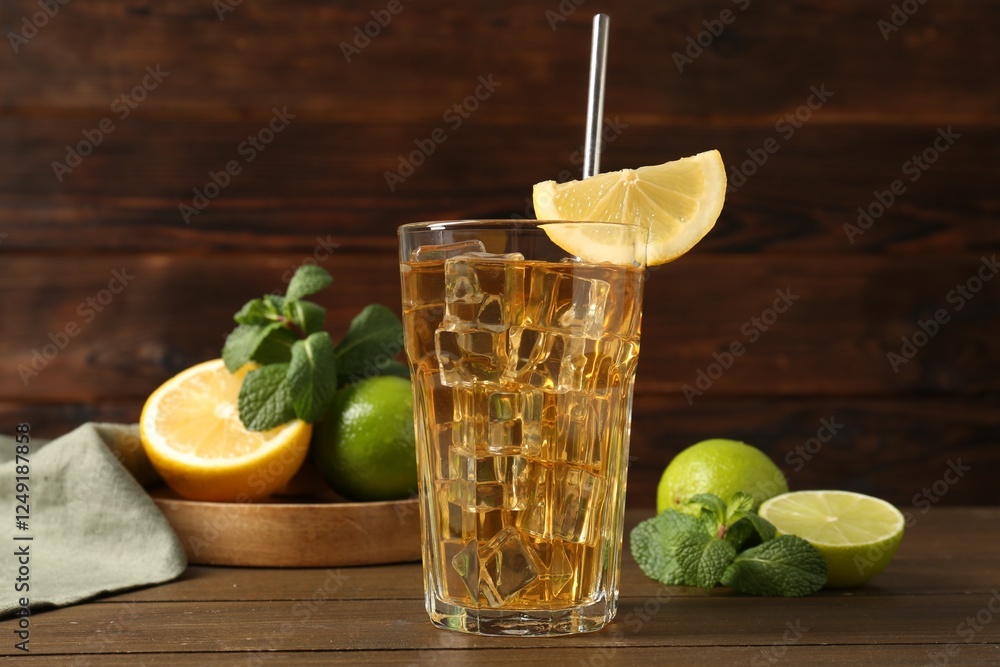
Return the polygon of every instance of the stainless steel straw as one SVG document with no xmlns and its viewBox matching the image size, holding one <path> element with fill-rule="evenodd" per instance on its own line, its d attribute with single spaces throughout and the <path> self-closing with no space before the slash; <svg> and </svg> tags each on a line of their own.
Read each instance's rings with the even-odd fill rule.
<svg viewBox="0 0 1000 667">
<path fill-rule="evenodd" d="M 603 13 L 594 16 L 593 25 L 587 113 L 587 124 L 584 148 L 583 178 L 587 178 L 600 172 L 601 144 L 601 135 L 603 124 L 606 62 L 607 58 L 609 17 Z"/>
</svg>

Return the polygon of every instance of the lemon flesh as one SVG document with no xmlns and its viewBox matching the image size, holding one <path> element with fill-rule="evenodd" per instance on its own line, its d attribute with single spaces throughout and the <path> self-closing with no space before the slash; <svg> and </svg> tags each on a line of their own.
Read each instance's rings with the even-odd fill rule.
<svg viewBox="0 0 1000 667">
<path fill-rule="evenodd" d="M 170 488 L 187 499 L 211 501 L 250 501 L 264 498 L 283 488 L 299 469 L 307 454 L 312 426 L 298 419 L 266 432 L 247 431 L 238 416 L 238 395 L 243 378 L 253 367 L 248 365 L 234 373 L 229 372 L 220 358 L 191 367 L 169 380 L 153 392 L 144 406 L 140 420 L 140 439 L 153 466 Z"/>
<path fill-rule="evenodd" d="M 796 535 L 808 541 L 822 553 L 828 565 L 827 587 L 848 587 L 864 583 L 883 571 L 895 555 L 903 536 L 905 521 L 899 510 L 889 503 L 880 499 L 854 492 L 821 490 L 786 493 L 767 500 L 760 507 L 759 514 L 776 526 L 779 533 Z"/>
<path fill-rule="evenodd" d="M 724 164 L 718 151 L 712 150 L 664 164 L 604 173 L 582 180 L 563 183 L 548 181 L 534 184 L 533 202 L 537 218 L 541 220 L 600 221 L 638 224 L 649 231 L 645 261 L 651 266 L 666 263 L 686 253 L 712 229 L 723 207 L 727 183 Z M 617 258 L 628 254 L 591 233 L 583 226 L 572 228 L 555 226 L 546 230 L 552 241 L 568 252 L 587 261 L 621 263 Z"/>
</svg>

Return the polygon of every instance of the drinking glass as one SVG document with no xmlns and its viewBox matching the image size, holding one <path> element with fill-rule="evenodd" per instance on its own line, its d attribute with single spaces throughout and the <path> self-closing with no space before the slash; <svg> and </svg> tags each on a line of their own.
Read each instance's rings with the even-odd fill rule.
<svg viewBox="0 0 1000 667">
<path fill-rule="evenodd" d="M 439 627 L 479 634 L 543 636 L 599 630 L 614 617 L 617 606 L 632 398 L 639 343 L 646 232 L 641 226 L 598 222 L 469 220 L 406 224 L 399 229 L 405 345 L 413 383 L 426 606 L 432 622 Z M 585 262 L 552 241 L 567 238 L 612 243 L 602 255 L 613 257 L 616 263 Z"/>
</svg>

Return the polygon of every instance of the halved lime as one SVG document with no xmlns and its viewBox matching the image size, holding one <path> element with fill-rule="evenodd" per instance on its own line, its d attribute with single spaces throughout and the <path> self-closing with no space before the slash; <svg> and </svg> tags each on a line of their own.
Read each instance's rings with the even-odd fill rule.
<svg viewBox="0 0 1000 667">
<path fill-rule="evenodd" d="M 903 536 L 905 521 L 901 511 L 886 501 L 859 493 L 844 491 L 819 490 L 786 493 L 765 501 L 759 509 L 759 515 L 771 522 L 781 534 L 793 534 L 807 540 L 823 554 L 828 567 L 827 587 L 845 587 L 858 585 L 867 581 L 883 571 L 895 555 Z"/>
</svg>

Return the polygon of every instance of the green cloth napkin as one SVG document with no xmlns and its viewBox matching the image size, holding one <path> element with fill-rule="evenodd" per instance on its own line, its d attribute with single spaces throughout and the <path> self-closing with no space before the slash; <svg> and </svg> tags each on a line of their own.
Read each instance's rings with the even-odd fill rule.
<svg viewBox="0 0 1000 667">
<path fill-rule="evenodd" d="M 89 423 L 47 444 L 31 438 L 28 468 L 28 530 L 17 529 L 17 506 L 15 438 L 0 436 L 0 535 L 0 618 L 9 616 L 21 607 L 19 600 L 27 597 L 30 609 L 73 604 L 104 593 L 169 581 L 179 575 L 186 568 L 186 557 L 181 543 L 160 511 L 130 471 L 142 478 L 150 471 L 138 438 L 137 426 Z M 24 560 L 28 569 L 27 580 L 18 581 Z M 16 591 L 16 583 L 28 583 L 28 590 Z M 30 536 L 31 541 L 13 539 Z"/>
</svg>

